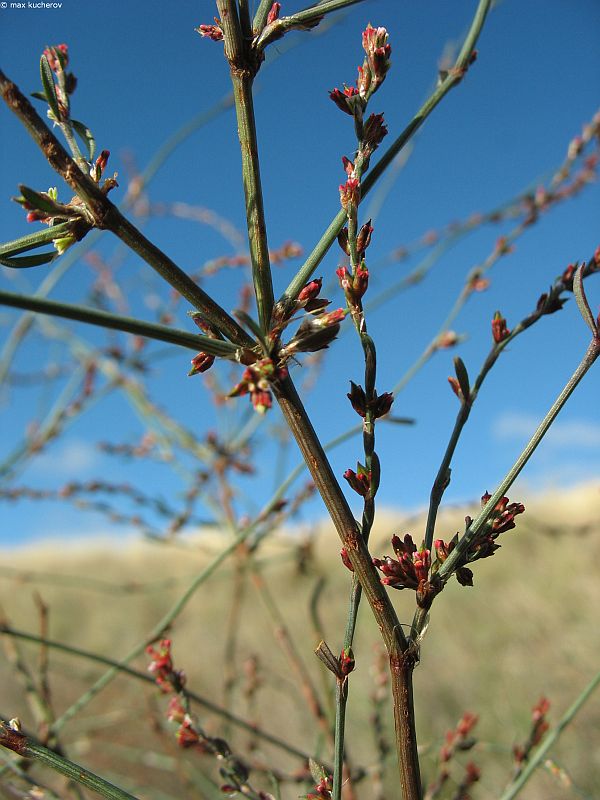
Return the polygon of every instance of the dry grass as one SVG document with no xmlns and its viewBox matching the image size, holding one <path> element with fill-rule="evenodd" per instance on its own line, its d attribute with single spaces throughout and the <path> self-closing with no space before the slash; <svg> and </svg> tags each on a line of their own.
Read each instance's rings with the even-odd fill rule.
<svg viewBox="0 0 600 800">
<path fill-rule="evenodd" d="M 497 798 L 509 775 L 511 745 L 527 737 L 530 708 L 543 693 L 552 700 L 551 721 L 556 721 L 600 666 L 596 613 L 600 603 L 600 584 L 586 565 L 600 561 L 600 493 L 596 485 L 531 501 L 516 530 L 505 535 L 499 554 L 475 566 L 475 587 L 465 589 L 452 582 L 434 606 L 414 684 L 424 772 L 431 776 L 442 737 L 466 709 L 480 714 L 478 746 L 467 755 L 483 768 L 474 798 Z M 217 536 L 186 548 L 139 543 L 121 546 L 56 544 L 4 553 L 0 575 L 0 601 L 11 626 L 35 632 L 38 628 L 34 591 L 50 606 L 50 637 L 119 659 L 151 629 L 223 543 Z M 150 685 L 120 676 L 66 727 L 61 740 L 70 756 L 144 798 L 211 796 L 198 771 L 215 776 L 211 759 L 190 753 L 180 756 L 162 722 L 166 702 Z M 277 640 L 276 627 L 251 581 L 246 582 L 237 629 L 235 664 L 238 677 L 232 710 L 326 761 L 331 756 Z M 307 571 L 298 571 L 297 542 L 283 536 L 267 543 L 259 555 L 262 572 L 326 706 L 327 677 L 311 652 L 317 641 L 309 616 L 309 601 L 319 576 L 327 580 L 318 606 L 326 639 L 334 651 L 340 647 L 350 577 L 339 563 L 337 538 L 324 527 L 315 541 Z M 172 631 L 176 664 L 186 669 L 189 688 L 220 704 L 223 698 L 223 662 L 227 628 L 236 582 L 234 557 L 195 594 Z M 523 795 L 528 800 L 593 797 L 600 782 L 599 703 L 593 697 L 550 755 L 571 779 L 572 787 L 545 768 L 530 782 Z M 369 767 L 377 762 L 371 723 L 374 654 L 378 646 L 378 634 L 366 608 L 361 613 L 356 651 L 357 669 L 351 680 L 348 750 L 354 763 Z M 54 710 L 59 715 L 104 671 L 95 663 L 52 650 L 50 675 Z M 7 659 L 1 665 L 0 713 L 36 727 L 22 685 Z M 385 516 L 373 535 L 373 553 L 386 552 L 390 531 L 420 531 L 419 522 Z M 250 737 L 198 708 L 205 730 L 225 737 L 242 752 Z M 299 761 L 257 740 L 252 758 L 286 771 L 297 770 Z M 262 682 L 255 711 L 244 695 L 244 662 L 252 655 L 258 656 Z M 450 535 L 461 528 L 465 509 L 445 513 L 441 529 Z M 414 599 L 405 592 L 394 592 L 400 619 L 410 621 Z M 35 676 L 39 648 L 21 642 L 19 648 Z M 284 784 L 283 796 L 293 798 L 307 790 L 301 785 Z M 397 797 L 394 768 L 390 765 L 386 797 Z M 360 798 L 371 796 L 368 780 L 356 787 Z"/>
</svg>

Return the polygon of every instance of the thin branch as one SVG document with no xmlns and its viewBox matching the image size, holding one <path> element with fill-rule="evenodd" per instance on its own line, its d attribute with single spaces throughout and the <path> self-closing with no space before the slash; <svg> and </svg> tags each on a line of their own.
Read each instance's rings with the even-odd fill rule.
<svg viewBox="0 0 600 800">
<path fill-rule="evenodd" d="M 551 749 L 556 743 L 562 733 L 570 724 L 574 718 L 600 684 L 600 672 L 598 672 L 583 691 L 569 708 L 553 730 L 548 733 L 519 776 L 506 790 L 498 800 L 513 800 L 521 791 Z"/>
<path fill-rule="evenodd" d="M 396 156 L 410 140 L 447 93 L 462 80 L 468 59 L 463 53 L 470 54 L 475 46 L 491 4 L 492 0 L 480 0 L 472 23 L 454 67 L 447 74 L 401 134 L 386 151 L 361 184 L 361 197 L 364 198 Z M 344 210 L 340 210 L 334 218 L 309 256 L 278 301 L 286 308 L 290 306 L 324 257 L 345 223 L 346 217 Z"/>
<path fill-rule="evenodd" d="M 145 322 L 140 320 L 82 306 L 44 299 L 33 296 L 18 295 L 0 290 L 0 304 L 73 320 L 102 327 L 121 331 L 182 346 L 197 351 L 202 351 L 226 358 L 235 358 L 240 349 L 228 342 L 158 324 Z"/>
<path fill-rule="evenodd" d="M 530 440 L 507 474 L 475 520 L 473 521 L 441 567 L 438 574 L 441 579 L 447 580 L 454 570 L 459 559 L 464 555 L 472 541 L 486 523 L 499 501 L 514 482 L 532 455 L 554 421 L 579 383 L 600 355 L 600 337 L 594 337 L 579 365 L 547 413 Z"/>
<path fill-rule="evenodd" d="M 111 800 L 138 800 L 133 795 L 111 784 L 83 767 L 68 760 L 31 739 L 5 722 L 0 721 L 0 745 L 15 752 L 21 757 L 34 759 L 57 772 Z"/>
<path fill-rule="evenodd" d="M 11 256 L 37 248 L 69 233 L 73 227 L 73 221 L 68 221 L 58 225 L 43 229 L 0 245 L 0 256 Z"/>
<path fill-rule="evenodd" d="M 252 266 L 253 280 L 261 327 L 265 334 L 269 329 L 274 299 L 264 210 L 252 92 L 252 84 L 260 62 L 253 51 L 245 47 L 233 0 L 217 0 L 224 33 L 225 55 L 229 63 L 234 96 L 242 161 L 242 168 L 249 246 Z"/>
</svg>

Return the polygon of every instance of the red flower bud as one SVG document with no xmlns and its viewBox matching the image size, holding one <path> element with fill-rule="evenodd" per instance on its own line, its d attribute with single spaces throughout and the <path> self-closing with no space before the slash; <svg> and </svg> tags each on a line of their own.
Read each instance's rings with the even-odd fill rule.
<svg viewBox="0 0 600 800">
<path fill-rule="evenodd" d="M 511 334 L 507 327 L 505 318 L 503 318 L 500 312 L 496 311 L 492 321 L 492 332 L 494 340 L 497 344 L 502 342 Z"/>
<path fill-rule="evenodd" d="M 348 178 L 345 184 L 339 185 L 340 197 L 340 201 L 343 208 L 348 212 L 351 207 L 357 207 L 360 201 L 360 182 L 354 178 Z"/>
<path fill-rule="evenodd" d="M 301 304 L 317 297 L 321 289 L 322 283 L 322 277 L 317 279 L 314 279 L 307 283 L 298 295 L 298 300 Z"/>
<path fill-rule="evenodd" d="M 340 556 L 343 563 L 351 572 L 354 572 L 354 568 L 351 562 L 347 552 L 346 548 L 342 548 L 340 552 Z"/>
<path fill-rule="evenodd" d="M 215 360 L 215 356 L 206 353 L 202 351 L 195 356 L 191 361 L 192 367 L 187 376 L 192 376 L 206 371 L 211 368 Z"/>
<path fill-rule="evenodd" d="M 278 19 L 281 7 L 281 3 L 277 2 L 274 2 L 268 14 L 267 19 L 267 25 L 271 24 L 277 19 Z"/>
</svg>

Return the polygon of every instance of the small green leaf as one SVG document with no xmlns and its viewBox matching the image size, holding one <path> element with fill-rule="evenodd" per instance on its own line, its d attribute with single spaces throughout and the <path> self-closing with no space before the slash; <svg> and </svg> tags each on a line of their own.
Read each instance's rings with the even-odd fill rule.
<svg viewBox="0 0 600 800">
<path fill-rule="evenodd" d="M 0 257 L 0 264 L 7 267 L 14 268 L 27 268 L 39 266 L 48 263 L 54 259 L 58 254 L 54 251 L 49 251 L 51 252 L 42 253 L 35 255 L 16 258 L 4 258 Z"/>
<path fill-rule="evenodd" d="M 317 762 L 311 758 L 309 760 L 309 768 L 315 784 L 319 784 L 321 780 L 325 780 L 329 777 L 327 771 Z"/>
<path fill-rule="evenodd" d="M 41 92 L 32 92 L 30 96 L 36 99 L 40 100 L 44 102 L 48 102 L 47 101 L 46 95 Z"/>
<path fill-rule="evenodd" d="M 40 72 L 45 98 L 57 122 L 61 122 L 61 117 L 58 104 L 58 100 L 52 71 L 48 62 L 46 56 L 42 55 L 40 62 Z"/>
<path fill-rule="evenodd" d="M 46 213 L 52 216 L 58 216 L 68 214 L 62 205 L 54 202 L 47 194 L 38 192 L 20 183 L 19 188 L 23 197 L 32 208 Z"/>
<path fill-rule="evenodd" d="M 591 330 L 594 336 L 598 336 L 598 328 L 586 296 L 583 284 L 583 271 L 586 263 L 582 263 L 577 270 L 573 279 L 573 289 L 579 310 L 584 320 Z"/>
<path fill-rule="evenodd" d="M 87 151 L 88 160 L 92 161 L 94 157 L 96 146 L 95 140 L 89 128 L 84 124 L 76 120 L 70 120 L 73 128 L 86 147 Z"/>
</svg>

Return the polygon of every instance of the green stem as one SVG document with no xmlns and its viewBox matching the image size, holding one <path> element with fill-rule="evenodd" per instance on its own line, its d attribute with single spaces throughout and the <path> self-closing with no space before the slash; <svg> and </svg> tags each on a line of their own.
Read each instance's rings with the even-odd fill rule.
<svg viewBox="0 0 600 800">
<path fill-rule="evenodd" d="M 532 455 L 568 399 L 600 354 L 600 338 L 594 337 L 579 365 L 547 413 L 523 451 L 475 520 L 471 522 L 467 530 L 447 559 L 440 568 L 439 574 L 440 578 L 447 580 L 475 537 L 483 527 L 493 512 L 496 505 L 510 487 Z"/>
<path fill-rule="evenodd" d="M 249 245 L 254 287 L 261 328 L 265 334 L 269 330 L 274 298 L 260 173 L 256 128 L 252 92 L 252 83 L 260 62 L 253 61 L 253 55 L 244 45 L 243 37 L 232 0 L 216 0 L 223 26 L 226 57 L 229 63 L 234 96 L 242 161 L 242 169 Z"/>
<path fill-rule="evenodd" d="M 182 270 L 158 248 L 149 241 L 128 221 L 88 175 L 83 173 L 39 116 L 29 101 L 0 69 L 0 91 L 5 102 L 22 122 L 53 168 L 73 189 L 84 203 L 91 222 L 98 228 L 110 230 L 139 255 L 213 324 L 235 343 L 251 347 L 253 342 L 241 327 L 207 294 Z"/>
<path fill-rule="evenodd" d="M 21 757 L 34 759 L 57 772 L 111 800 L 137 800 L 133 795 L 113 785 L 81 766 L 72 762 L 49 749 L 33 741 L 23 734 L 11 728 L 7 723 L 0 721 L 0 745 L 15 752 Z"/>
<path fill-rule="evenodd" d="M 348 677 L 342 679 L 336 678 L 335 705 L 335 734 L 333 776 L 332 799 L 337 800 L 341 799 L 344 771 L 344 738 L 346 712 L 348 691 Z"/>
<path fill-rule="evenodd" d="M 379 178 L 448 92 L 461 81 L 471 53 L 475 46 L 491 4 L 492 0 L 479 0 L 479 4 L 460 53 L 454 66 L 422 106 L 401 134 L 386 151 L 361 184 L 361 197 L 364 198 Z M 341 209 L 334 218 L 309 256 L 289 285 L 279 301 L 285 308 L 289 308 L 333 243 L 346 220 L 345 212 Z"/>
<path fill-rule="evenodd" d="M 33 296 L 19 295 L 0 290 L 0 304 L 12 307 L 20 308 L 57 317 L 70 319 L 102 327 L 121 331 L 182 346 L 197 351 L 204 351 L 210 354 L 232 359 L 239 352 L 238 348 L 228 342 L 154 323 L 145 322 L 137 319 L 114 314 L 77 305 L 53 301 Z"/>
<path fill-rule="evenodd" d="M 516 780 L 509 785 L 499 800 L 513 800 L 520 792 L 548 753 L 558 740 L 563 731 L 570 725 L 574 718 L 600 684 L 600 670 L 570 707 L 555 727 L 546 736 Z"/>
<path fill-rule="evenodd" d="M 73 227 L 73 222 L 69 221 L 60 224 L 39 230 L 32 234 L 27 235 L 0 245 L 0 256 L 5 256 L 9 257 L 15 255 L 37 248 L 69 233 Z"/>
<path fill-rule="evenodd" d="M 289 23 L 290 27 L 300 24 L 308 24 L 328 13 L 365 1 L 363 0 L 322 0 L 322 2 L 283 18 L 282 21 L 287 28 Z"/>
<path fill-rule="evenodd" d="M 60 127 L 66 140 L 75 161 L 84 174 L 88 174 L 90 167 L 87 161 L 83 156 L 79 147 L 77 141 L 73 132 L 70 120 L 60 124 Z"/>
<path fill-rule="evenodd" d="M 273 0 L 260 0 L 260 3 L 254 17 L 252 25 L 255 35 L 259 34 L 265 26 L 269 12 L 273 4 Z"/>
</svg>

